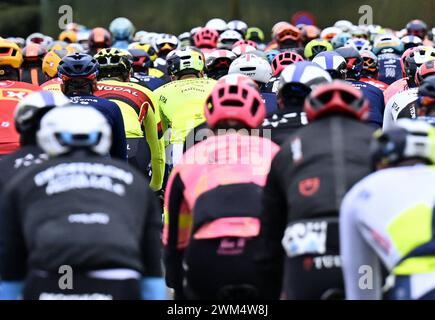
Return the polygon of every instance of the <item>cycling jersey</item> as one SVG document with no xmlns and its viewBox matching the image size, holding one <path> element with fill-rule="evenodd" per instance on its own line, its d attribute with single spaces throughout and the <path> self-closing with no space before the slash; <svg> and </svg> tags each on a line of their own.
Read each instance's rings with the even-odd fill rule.
<svg viewBox="0 0 435 320">
<path fill-rule="evenodd" d="M 265 119 L 262 125 L 262 133 L 263 137 L 270 137 L 272 141 L 279 145 L 283 143 L 289 136 L 302 126 L 308 124 L 308 121 L 305 112 L 284 110 L 279 110 L 276 112 L 268 115 Z"/>
<path fill-rule="evenodd" d="M 263 92 L 262 90 L 261 95 L 262 99 L 265 104 L 266 108 L 266 113 L 269 114 L 277 111 L 278 107 L 277 102 L 277 97 L 275 93 L 269 92 Z"/>
<path fill-rule="evenodd" d="M 23 82 L 4 80 L 6 81 L 0 81 L 0 155 L 8 154 L 19 148 L 20 144 L 19 139 L 19 135 L 15 128 L 14 114 L 16 106 L 25 96 L 32 92 L 40 89 L 39 87 L 28 83 Z"/>
<path fill-rule="evenodd" d="M 383 82 L 389 85 L 398 80 L 402 78 L 402 73 L 400 60 L 400 56 L 396 54 L 392 53 L 386 53 L 378 55 L 378 66 L 379 72 L 378 79 Z"/>
<path fill-rule="evenodd" d="M 21 81 L 39 86 L 40 85 L 46 81 L 46 77 L 41 67 L 39 66 L 23 66 L 20 70 L 20 79 Z"/>
<path fill-rule="evenodd" d="M 214 79 L 197 78 L 199 79 L 193 79 L 177 80 L 169 83 L 157 89 L 155 93 L 158 98 L 158 103 L 161 115 L 162 125 L 165 136 L 166 143 L 170 145 L 167 151 L 167 162 L 176 164 L 183 152 L 183 145 L 186 137 L 191 130 L 201 123 L 205 122 L 204 109 L 205 101 L 216 83 Z M 170 128 L 170 134 L 169 134 L 168 128 Z"/>
<path fill-rule="evenodd" d="M 410 299 L 417 299 L 428 291 L 435 288 L 435 282 L 433 224 L 435 197 L 435 168 L 421 165 L 384 169 L 372 174 L 359 182 L 352 188 L 343 200 L 340 213 L 340 237 L 342 261 L 345 280 L 346 294 L 348 299 L 381 299 L 381 279 L 380 260 L 392 274 L 399 276 L 410 276 L 411 288 Z M 372 289 L 361 285 L 361 278 L 364 274 L 369 276 Z"/>
<path fill-rule="evenodd" d="M 388 101 L 396 94 L 404 91 L 410 89 L 408 83 L 407 78 L 402 78 L 392 83 L 384 92 L 384 97 L 385 105 L 387 105 Z"/>
<path fill-rule="evenodd" d="M 173 288 L 180 288 L 182 280 L 181 273 L 181 264 L 183 252 L 189 244 L 191 236 L 196 239 L 211 239 L 235 236 L 257 236 L 259 232 L 259 220 L 261 213 L 261 191 L 266 179 L 273 156 L 278 152 L 279 147 L 269 140 L 260 137 L 236 134 L 227 134 L 219 136 L 213 136 L 189 148 L 171 174 L 165 196 L 165 222 L 163 234 L 163 240 L 165 247 L 166 276 L 168 285 Z"/>
<path fill-rule="evenodd" d="M 257 259 L 264 281 L 264 289 L 268 299 L 276 299 L 280 296 L 283 280 L 283 267 L 285 254 L 282 243 L 285 233 L 286 227 L 290 224 L 305 220 L 332 218 L 337 218 L 342 199 L 347 191 L 360 179 L 370 173 L 370 143 L 372 135 L 374 129 L 370 126 L 348 117 L 340 115 L 333 115 L 317 120 L 299 129 L 282 144 L 280 151 L 273 160 L 264 190 L 264 215 L 262 219 L 261 245 L 258 251 Z"/>
<path fill-rule="evenodd" d="M 116 103 L 121 111 L 125 129 L 125 134 L 128 144 L 128 152 L 129 162 L 134 163 L 144 174 L 151 159 L 152 176 L 150 186 L 153 190 L 159 190 L 162 186 L 164 171 L 164 148 L 161 130 L 158 108 L 152 92 L 138 84 L 113 80 L 106 80 L 97 83 L 97 90 L 93 93 L 97 96 L 107 99 Z M 148 145 L 149 149 L 142 146 L 145 141 Z M 144 152 L 144 154 L 138 154 L 138 152 Z"/>
<path fill-rule="evenodd" d="M 154 76 L 150 76 L 149 74 L 145 73 L 135 72 L 130 80 L 132 82 L 134 82 L 146 87 L 148 89 L 152 91 L 153 91 L 159 87 L 167 83 L 163 78 L 159 78 Z"/>
<path fill-rule="evenodd" d="M 112 45 L 112 48 L 122 49 L 123 50 L 127 50 L 129 45 L 130 45 L 130 42 L 126 40 L 119 40 L 115 41 Z"/>
<path fill-rule="evenodd" d="M 361 90 L 364 96 L 369 102 L 369 117 L 367 121 L 377 127 L 382 127 L 383 116 L 385 107 L 384 101 L 384 97 L 382 91 L 378 88 L 368 83 L 365 83 L 361 81 L 352 80 L 349 81 L 351 85 L 360 90 Z"/>
<path fill-rule="evenodd" d="M 61 89 L 62 80 L 59 78 L 54 78 L 50 80 L 45 82 L 40 86 L 42 90 L 52 91 L 57 92 L 62 92 Z"/>
<path fill-rule="evenodd" d="M 122 114 L 119 107 L 114 103 L 110 101 L 100 97 L 92 96 L 69 96 L 72 104 L 78 104 L 82 106 L 87 106 L 95 108 L 103 114 L 111 127 L 112 131 L 112 145 L 110 151 L 110 156 L 126 161 L 127 159 L 127 145 L 125 136 L 125 132 L 123 118 Z"/>
<path fill-rule="evenodd" d="M 32 271 L 40 270 L 58 276 L 59 266 L 68 265 L 79 274 L 90 271 L 121 268 L 133 270 L 145 276 L 161 277 L 160 231 L 161 227 L 161 216 L 152 191 L 146 186 L 147 182 L 143 175 L 125 162 L 114 159 L 104 158 L 79 151 L 71 155 L 50 159 L 39 165 L 33 166 L 21 171 L 10 181 L 2 194 L 0 222 L 0 278 L 6 281 L 22 279 Z"/>
<path fill-rule="evenodd" d="M 372 85 L 378 88 L 382 91 L 384 91 L 390 86 L 385 83 L 376 79 L 371 78 L 367 78 L 363 77 L 359 79 L 362 82 L 364 82 Z"/>
<path fill-rule="evenodd" d="M 383 130 L 387 130 L 400 118 L 416 118 L 416 104 L 418 96 L 418 88 L 413 88 L 408 90 L 401 92 L 395 95 L 390 99 L 385 108 L 383 126 Z"/>
</svg>

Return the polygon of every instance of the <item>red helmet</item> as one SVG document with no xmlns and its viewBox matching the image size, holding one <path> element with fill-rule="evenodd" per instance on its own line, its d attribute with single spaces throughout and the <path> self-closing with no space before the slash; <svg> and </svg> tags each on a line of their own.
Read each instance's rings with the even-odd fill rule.
<svg viewBox="0 0 435 320">
<path fill-rule="evenodd" d="M 89 47 L 93 49 L 100 49 L 107 48 L 111 47 L 112 43 L 111 36 L 110 32 L 104 28 L 98 27 L 93 29 L 90 33 L 88 38 L 89 42 Z"/>
<path fill-rule="evenodd" d="M 217 46 L 218 41 L 219 37 L 219 33 L 215 30 L 210 28 L 205 27 L 200 29 L 195 33 L 194 38 L 194 43 L 196 47 L 201 48 L 216 48 Z"/>
<path fill-rule="evenodd" d="M 411 56 L 411 55 L 414 51 L 419 50 L 419 49 L 418 45 L 417 47 L 413 47 L 406 50 L 402 55 L 400 61 L 402 73 L 403 78 L 408 76 L 408 72 L 406 71 L 405 62 L 406 59 Z"/>
<path fill-rule="evenodd" d="M 224 120 L 236 120 L 243 123 L 250 128 L 258 128 L 264 120 L 266 112 L 266 108 L 259 92 L 248 80 L 240 78 L 239 82 L 230 77 L 219 81 L 213 89 L 205 104 L 205 116 L 210 127 L 213 128 L 220 122 Z"/>
<path fill-rule="evenodd" d="M 364 120 L 368 117 L 369 109 L 369 102 L 364 97 L 361 91 L 342 81 L 337 80 L 318 87 L 305 99 L 304 110 L 306 113 L 309 120 L 314 120 L 327 113 L 342 112 L 349 114 L 358 119 Z"/>
<path fill-rule="evenodd" d="M 239 40 L 233 44 L 232 49 L 233 49 L 238 46 L 241 45 L 245 44 L 248 45 L 252 46 L 257 49 L 258 45 L 255 41 L 249 40 L 245 40 L 241 39 L 243 40 Z"/>
<path fill-rule="evenodd" d="M 415 77 L 415 83 L 418 85 L 416 86 L 420 86 L 424 79 L 427 77 L 435 74 L 435 60 L 430 60 L 432 61 L 428 61 L 421 65 L 417 70 Z"/>
<path fill-rule="evenodd" d="M 304 58 L 300 55 L 294 52 L 286 51 L 288 52 L 283 52 L 275 56 L 275 58 L 273 59 L 271 64 L 272 68 L 273 76 L 278 76 L 286 66 L 300 61 L 304 61 Z"/>
</svg>

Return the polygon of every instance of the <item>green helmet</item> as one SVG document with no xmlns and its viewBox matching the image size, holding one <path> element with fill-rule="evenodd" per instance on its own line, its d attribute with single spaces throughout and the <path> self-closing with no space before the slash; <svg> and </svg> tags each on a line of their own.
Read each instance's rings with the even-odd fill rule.
<svg viewBox="0 0 435 320">
<path fill-rule="evenodd" d="M 256 42 L 260 42 L 260 43 L 264 41 L 265 37 L 264 38 L 264 33 L 260 28 L 256 27 L 252 27 L 248 28 L 245 36 L 245 40 L 251 40 Z"/>
<path fill-rule="evenodd" d="M 331 43 L 326 40 L 318 39 L 317 39 L 309 41 L 305 47 L 304 52 L 305 57 L 309 60 L 311 60 L 319 53 L 325 51 L 332 51 L 333 47 Z"/>
</svg>

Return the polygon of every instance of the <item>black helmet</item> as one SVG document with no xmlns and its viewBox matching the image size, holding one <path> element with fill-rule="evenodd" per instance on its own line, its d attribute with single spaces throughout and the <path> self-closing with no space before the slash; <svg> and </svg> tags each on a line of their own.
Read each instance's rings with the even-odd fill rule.
<svg viewBox="0 0 435 320">
<path fill-rule="evenodd" d="M 91 56 L 86 54 L 80 53 L 76 53 L 71 55 L 65 56 L 60 62 L 58 68 L 58 74 L 60 78 L 64 81 L 80 78 L 92 80 L 96 79 L 98 74 L 99 66 L 98 62 Z"/>
</svg>

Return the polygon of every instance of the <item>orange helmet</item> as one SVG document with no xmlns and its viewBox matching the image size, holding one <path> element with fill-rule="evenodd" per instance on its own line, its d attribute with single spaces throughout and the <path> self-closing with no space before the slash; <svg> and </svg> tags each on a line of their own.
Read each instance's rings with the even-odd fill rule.
<svg viewBox="0 0 435 320">
<path fill-rule="evenodd" d="M 100 49 L 107 48 L 111 47 L 112 43 L 111 36 L 110 32 L 104 28 L 98 27 L 93 29 L 92 29 L 89 35 L 88 44 L 89 44 L 89 48 L 94 49 Z"/>
<path fill-rule="evenodd" d="M 296 27 L 289 23 L 284 23 L 286 24 L 282 24 L 276 28 L 276 33 L 275 38 L 278 43 L 281 43 L 290 40 L 297 42 L 301 39 L 301 31 Z"/>
<path fill-rule="evenodd" d="M 75 53 L 73 49 L 74 48 L 69 47 L 69 48 L 58 50 L 52 50 L 47 53 L 44 58 L 42 64 L 42 69 L 45 75 L 49 78 L 54 78 L 57 76 L 57 72 L 58 66 L 62 58 L 68 55 Z"/>
<path fill-rule="evenodd" d="M 30 43 L 24 47 L 22 52 L 24 61 L 27 62 L 33 62 L 42 61 L 42 60 L 47 52 L 44 46 L 41 45 L 36 43 Z"/>
<path fill-rule="evenodd" d="M 61 41 L 64 41 L 68 43 L 76 43 L 78 40 L 77 34 L 75 31 L 71 30 L 66 30 L 64 31 L 63 31 L 59 34 L 59 38 L 57 38 Z"/>
<path fill-rule="evenodd" d="M 319 38 L 321 32 L 319 28 L 313 25 L 304 25 L 302 28 L 302 33 L 305 41 L 308 42 L 315 39 Z"/>
</svg>

